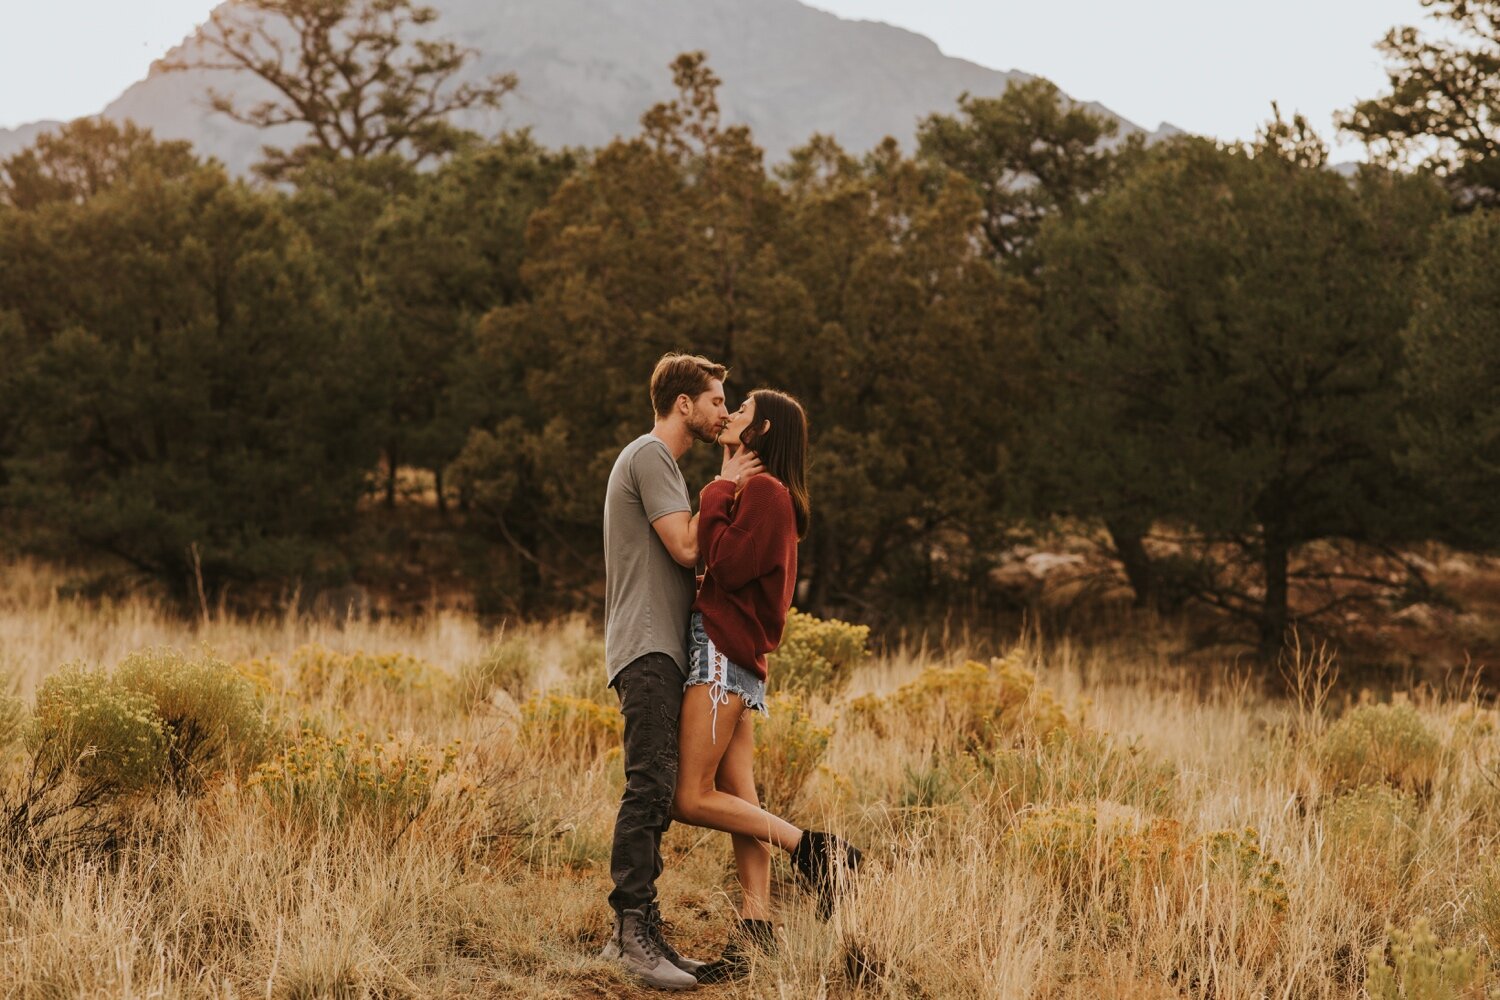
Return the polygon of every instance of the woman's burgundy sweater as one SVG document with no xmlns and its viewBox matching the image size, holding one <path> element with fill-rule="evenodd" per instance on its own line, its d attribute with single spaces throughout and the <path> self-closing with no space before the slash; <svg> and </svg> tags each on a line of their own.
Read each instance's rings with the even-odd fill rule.
<svg viewBox="0 0 1500 1000">
<path fill-rule="evenodd" d="M 704 630 L 717 648 L 731 661 L 765 679 L 767 672 L 765 655 L 779 646 L 795 587 L 798 537 L 794 510 L 788 489 L 770 474 L 758 474 L 749 479 L 737 498 L 732 480 L 716 480 L 703 487 L 697 541 L 707 569 L 694 609 L 702 614 Z"/>
</svg>

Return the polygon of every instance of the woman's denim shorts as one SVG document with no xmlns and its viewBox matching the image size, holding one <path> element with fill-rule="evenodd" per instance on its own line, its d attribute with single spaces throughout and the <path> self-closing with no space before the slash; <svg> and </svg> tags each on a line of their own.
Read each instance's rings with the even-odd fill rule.
<svg viewBox="0 0 1500 1000">
<path fill-rule="evenodd" d="M 715 741 L 718 705 L 727 703 L 730 692 L 739 696 L 747 708 L 766 713 L 765 682 L 750 670 L 731 661 L 716 647 L 703 628 L 701 613 L 694 611 L 691 617 L 688 648 L 689 673 L 683 689 L 697 685 L 709 685 L 713 717 L 712 727 Z"/>
</svg>

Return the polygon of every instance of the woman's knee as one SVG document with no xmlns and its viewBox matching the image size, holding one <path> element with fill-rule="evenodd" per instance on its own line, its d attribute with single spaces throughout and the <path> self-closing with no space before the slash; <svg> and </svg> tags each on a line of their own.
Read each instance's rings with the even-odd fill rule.
<svg viewBox="0 0 1500 1000">
<path fill-rule="evenodd" d="M 679 787 L 674 795 L 671 807 L 672 818 L 676 821 L 690 824 L 694 823 L 700 814 L 701 796 L 690 789 Z"/>
</svg>

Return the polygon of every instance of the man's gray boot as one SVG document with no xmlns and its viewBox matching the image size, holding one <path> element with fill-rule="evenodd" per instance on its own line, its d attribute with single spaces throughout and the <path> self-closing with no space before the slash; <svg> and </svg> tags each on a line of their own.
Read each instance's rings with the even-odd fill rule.
<svg viewBox="0 0 1500 1000">
<path fill-rule="evenodd" d="M 662 952 L 672 964 L 683 971 L 696 976 L 707 963 L 689 958 L 678 953 L 666 938 L 659 909 L 654 902 L 646 907 L 650 912 L 652 934 Z M 620 955 L 620 930 L 621 918 L 616 914 L 614 931 L 600 953 L 600 958 L 610 961 L 618 959 Z"/>
<path fill-rule="evenodd" d="M 607 944 L 600 956 L 615 960 L 628 972 L 654 988 L 674 991 L 694 989 L 697 985 L 697 979 L 692 973 L 682 970 L 672 963 L 664 952 L 659 942 L 652 911 L 649 907 L 645 909 L 626 909 L 617 918 L 613 950 Z"/>
</svg>

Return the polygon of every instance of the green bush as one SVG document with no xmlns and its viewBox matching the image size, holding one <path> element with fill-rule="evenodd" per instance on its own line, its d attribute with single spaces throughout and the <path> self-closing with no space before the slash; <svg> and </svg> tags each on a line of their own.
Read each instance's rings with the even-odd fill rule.
<svg viewBox="0 0 1500 1000">
<path fill-rule="evenodd" d="M 1324 822 L 1330 848 L 1345 856 L 1374 861 L 1401 862 L 1415 845 L 1415 825 L 1418 809 L 1411 795 L 1401 793 L 1383 784 L 1360 786 L 1332 800 L 1325 809 Z"/>
<path fill-rule="evenodd" d="M 1031 741 L 1018 748 L 976 748 L 972 754 L 988 778 L 987 785 L 996 791 L 998 800 L 1011 810 L 1038 803 L 1108 800 L 1159 815 L 1167 815 L 1176 802 L 1179 785 L 1176 767 L 1133 744 L 1123 744 L 1104 734 L 1080 730 L 1055 730 L 1047 741 Z"/>
<path fill-rule="evenodd" d="M 170 650 L 162 649 L 135 653 L 120 664 L 115 675 L 120 686 L 151 698 L 168 734 L 167 775 L 173 786 L 184 791 L 197 789 L 214 776 L 225 772 L 250 773 L 269 753 L 270 728 L 265 719 L 254 682 L 225 662 L 206 655 L 191 658 Z"/>
<path fill-rule="evenodd" d="M 869 626 L 855 625 L 834 619 L 825 620 L 791 609 L 780 645 L 767 657 L 769 678 L 777 690 L 833 697 L 846 688 L 854 671 L 868 659 L 867 643 L 869 634 Z"/>
<path fill-rule="evenodd" d="M 1410 704 L 1391 705 L 1369 704 L 1353 708 L 1328 730 L 1318 748 L 1325 776 L 1338 788 L 1353 788 L 1367 784 L 1385 782 L 1408 790 L 1425 791 L 1435 777 L 1441 754 L 1440 741 Z"/>
<path fill-rule="evenodd" d="M 1408 931 L 1388 929 L 1388 946 L 1372 948 L 1368 956 L 1365 988 L 1372 1000 L 1485 1000 L 1489 976 L 1486 964 L 1474 948 L 1445 947 L 1441 945 L 1426 918 L 1418 918 Z"/>
<path fill-rule="evenodd" d="M 48 765 L 61 761 L 69 764 L 87 781 L 120 793 L 138 790 L 161 780 L 167 764 L 169 734 L 152 698 L 142 692 L 131 690 L 104 672 L 73 664 L 45 679 L 39 690 L 28 741 L 35 754 L 54 759 L 42 762 Z"/>
<path fill-rule="evenodd" d="M 26 719 L 25 707 L 21 700 L 12 696 L 0 694 L 0 750 L 5 749 L 22 735 Z"/>
</svg>

